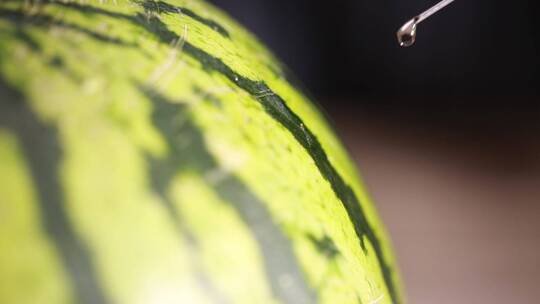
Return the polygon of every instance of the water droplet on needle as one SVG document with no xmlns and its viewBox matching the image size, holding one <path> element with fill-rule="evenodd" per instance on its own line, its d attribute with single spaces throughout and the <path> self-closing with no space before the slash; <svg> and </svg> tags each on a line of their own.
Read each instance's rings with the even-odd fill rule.
<svg viewBox="0 0 540 304">
<path fill-rule="evenodd" d="M 416 37 L 416 32 L 417 18 L 413 18 L 406 23 L 398 30 L 397 35 L 398 41 L 401 47 L 407 47 L 413 45 L 415 41 Z"/>
<path fill-rule="evenodd" d="M 429 17 L 448 5 L 455 0 L 442 0 L 442 1 L 420 14 L 405 23 L 397 32 L 397 38 L 400 46 L 404 47 L 408 47 L 414 44 L 416 37 L 417 29 L 417 25 Z"/>
</svg>

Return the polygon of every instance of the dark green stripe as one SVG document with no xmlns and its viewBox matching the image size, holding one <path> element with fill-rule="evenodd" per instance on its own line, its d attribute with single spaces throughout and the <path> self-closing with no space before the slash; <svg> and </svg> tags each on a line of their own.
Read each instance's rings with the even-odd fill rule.
<svg viewBox="0 0 540 304">
<path fill-rule="evenodd" d="M 164 159 L 159 159 L 148 156 L 148 162 L 150 169 L 150 175 L 153 189 L 160 197 L 165 209 L 166 209 L 181 239 L 188 247 L 188 252 L 189 262 L 193 276 L 195 277 L 197 283 L 209 298 L 212 303 L 223 304 L 230 303 L 230 300 L 213 283 L 211 279 L 205 271 L 200 259 L 199 245 L 197 240 L 193 233 L 186 224 L 182 217 L 181 210 L 175 207 L 174 203 L 167 193 L 171 182 L 181 169 L 186 169 L 185 159 L 181 156 L 187 156 L 180 151 L 179 147 L 184 146 L 181 141 L 190 139 L 182 130 L 184 123 L 182 119 L 185 110 L 178 106 L 171 103 L 166 102 L 163 97 L 154 92 L 139 85 L 137 85 L 146 96 L 154 102 L 155 109 L 152 115 L 154 124 L 167 143 L 169 151 L 168 157 Z M 194 128 L 189 128 L 194 132 Z"/>
<path fill-rule="evenodd" d="M 260 254 L 263 258 L 265 269 L 273 294 L 284 303 L 299 304 L 316 303 L 316 297 L 314 293 L 306 284 L 295 256 L 288 239 L 274 222 L 264 203 L 254 194 L 235 175 L 227 174 L 223 179 L 213 184 L 213 188 L 223 201 L 230 203 L 250 230 L 258 244 Z M 178 172 L 187 171 L 195 171 L 205 175 L 217 169 L 219 165 L 208 151 L 202 135 L 200 129 L 192 123 L 189 112 L 185 105 L 169 100 L 150 88 L 141 87 L 146 96 L 152 100 L 155 108 L 152 117 L 155 125 L 167 142 L 169 150 L 169 157 L 163 160 L 150 160 L 152 177 L 155 187 L 163 196 L 171 180 Z M 282 286 L 283 278 L 288 278 L 291 283 L 287 286 Z M 172 213 L 178 214 L 174 207 L 168 207 Z M 230 246 L 237 246 L 231 242 Z"/>
<path fill-rule="evenodd" d="M 207 26 L 213 30 L 217 32 L 223 36 L 230 38 L 229 32 L 221 25 L 215 21 L 207 18 L 203 18 L 194 12 L 184 7 L 176 6 L 166 3 L 162 1 L 157 1 L 147 0 L 138 2 L 144 7 L 145 11 L 159 14 L 164 13 L 183 15 L 188 16 L 197 21 Z"/>
<path fill-rule="evenodd" d="M 45 230 L 53 241 L 61 256 L 63 265 L 71 281 L 77 303 L 97 304 L 109 302 L 100 282 L 92 260 L 92 254 L 87 246 L 76 233 L 65 208 L 64 198 L 58 172 L 62 156 L 62 151 L 55 130 L 39 121 L 32 111 L 27 108 L 25 99 L 22 94 L 10 86 L 0 78 L 0 126 L 9 129 L 17 135 L 23 147 L 37 190 L 41 219 Z"/>
<path fill-rule="evenodd" d="M 337 255 L 341 254 L 340 253 L 337 247 L 331 238 L 326 235 L 321 238 L 318 238 L 310 234 L 306 235 L 310 241 L 314 244 L 318 251 L 325 255 L 328 259 L 334 259 Z"/>
<path fill-rule="evenodd" d="M 17 28 L 15 32 L 15 37 L 19 40 L 24 42 L 32 51 L 39 52 L 41 51 L 41 47 L 38 42 L 25 32 L 23 28 L 17 27 Z"/>
<path fill-rule="evenodd" d="M 288 129 L 296 139 L 306 150 L 314 161 L 321 174 L 330 184 L 333 190 L 342 203 L 353 225 L 361 246 L 365 253 L 368 254 L 364 241 L 364 236 L 370 241 L 380 265 L 382 273 L 393 303 L 399 304 L 396 288 L 392 276 L 392 270 L 384 255 L 382 245 L 374 230 L 369 223 L 361 204 L 351 187 L 347 184 L 330 162 L 322 146 L 316 137 L 297 115 L 289 109 L 282 98 L 276 94 L 263 82 L 253 81 L 238 74 L 232 70 L 217 58 L 206 58 L 206 55 L 200 55 L 203 51 L 193 46 L 185 44 L 183 49 L 188 53 L 192 52 L 195 57 L 201 56 L 203 60 L 213 65 L 213 69 L 220 72 L 248 92 L 262 104 L 266 112 Z M 261 96 L 261 92 L 270 92 Z"/>
<path fill-rule="evenodd" d="M 132 0 L 142 6 L 147 13 L 164 14 L 172 14 L 185 15 L 203 24 L 227 38 L 230 38 L 230 34 L 224 27 L 214 20 L 202 17 L 191 10 L 184 7 L 171 5 L 162 1 Z M 42 0 L 43 3 L 59 5 L 62 6 L 72 8 L 85 13 L 90 13 L 99 14 L 115 18 L 132 20 L 131 16 L 107 10 L 94 6 L 84 5 L 74 2 L 61 2 L 49 0 Z"/>
<path fill-rule="evenodd" d="M 0 19 L 5 19 L 20 25 L 32 25 L 38 27 L 48 27 L 52 26 L 74 31 L 88 36 L 99 41 L 122 46 L 133 47 L 137 46 L 136 44 L 124 41 L 118 38 L 113 37 L 82 27 L 79 25 L 59 20 L 47 15 L 41 14 L 29 16 L 25 15 L 22 11 L 4 9 L 0 7 Z M 33 46 L 33 42 L 25 40 L 25 41 Z"/>
</svg>

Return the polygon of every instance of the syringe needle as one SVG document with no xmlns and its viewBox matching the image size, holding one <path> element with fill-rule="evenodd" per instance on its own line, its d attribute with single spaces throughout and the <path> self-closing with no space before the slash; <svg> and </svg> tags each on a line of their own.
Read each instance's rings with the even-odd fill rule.
<svg viewBox="0 0 540 304">
<path fill-rule="evenodd" d="M 455 0 L 443 0 L 432 7 L 408 21 L 397 31 L 397 36 L 399 44 L 403 47 L 407 47 L 413 45 L 415 41 L 416 37 L 416 29 L 418 24 L 445 7 Z"/>
</svg>

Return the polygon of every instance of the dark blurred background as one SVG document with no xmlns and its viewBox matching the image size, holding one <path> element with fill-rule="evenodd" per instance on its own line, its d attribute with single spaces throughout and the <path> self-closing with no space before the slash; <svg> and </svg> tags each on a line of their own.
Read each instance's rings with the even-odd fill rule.
<svg viewBox="0 0 540 304">
<path fill-rule="evenodd" d="M 472 303 L 538 303 L 540 298 L 540 97 L 540 4 L 536 1 L 458 0 L 420 25 L 416 44 L 408 49 L 399 48 L 394 33 L 407 20 L 438 2 L 423 0 L 396 1 L 338 0 L 331 1 L 295 0 L 212 0 L 253 32 L 282 60 L 328 114 L 360 168 L 369 189 L 392 236 L 411 303 L 429 304 Z"/>
<path fill-rule="evenodd" d="M 473 1 L 457 0 L 448 7 L 419 26 L 417 43 L 413 48 L 401 49 L 396 42 L 395 32 L 403 23 L 437 2 L 433 0 L 386 1 L 348 0 L 320 1 L 304 0 L 212 0 L 219 6 L 223 8 L 260 37 L 317 97 L 346 98 L 362 96 L 396 98 L 415 98 L 421 96 L 450 96 L 454 97 L 511 95 L 530 96 L 538 93 L 539 71 L 540 21 L 537 17 L 538 1 L 479 0 Z"/>
</svg>

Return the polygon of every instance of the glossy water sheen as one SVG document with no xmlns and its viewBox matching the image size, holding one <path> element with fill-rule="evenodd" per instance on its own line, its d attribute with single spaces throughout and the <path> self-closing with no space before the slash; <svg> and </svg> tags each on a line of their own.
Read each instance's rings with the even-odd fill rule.
<svg viewBox="0 0 540 304">
<path fill-rule="evenodd" d="M 414 43 L 416 39 L 416 34 L 417 22 L 418 18 L 416 17 L 406 23 L 398 30 L 397 35 L 398 43 L 399 41 L 400 46 L 404 47 L 408 47 L 414 44 Z"/>
</svg>

